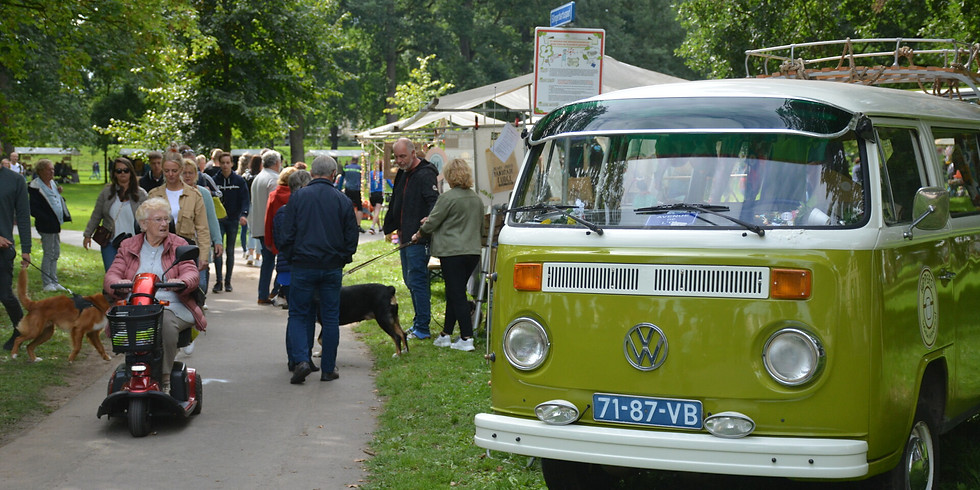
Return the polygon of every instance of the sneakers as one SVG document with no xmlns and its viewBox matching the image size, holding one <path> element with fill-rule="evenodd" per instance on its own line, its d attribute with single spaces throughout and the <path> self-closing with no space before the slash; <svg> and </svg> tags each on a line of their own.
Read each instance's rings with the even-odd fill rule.
<svg viewBox="0 0 980 490">
<path fill-rule="evenodd" d="M 186 346 L 185 345 L 182 349 L 183 353 L 187 356 L 191 356 L 194 350 L 195 343 L 193 340 L 191 343 Z"/>
<path fill-rule="evenodd" d="M 451 344 L 451 336 L 440 333 L 438 337 L 433 340 L 433 346 L 442 347 L 449 347 Z"/>
<path fill-rule="evenodd" d="M 230 283 L 226 283 L 224 287 L 225 292 L 233 292 L 233 288 L 231 284 Z"/>
<path fill-rule="evenodd" d="M 321 375 L 320 380 L 323 381 L 330 381 L 335 380 L 339 378 L 339 374 L 336 370 L 334 371 L 329 371 L 331 372 L 324 371 Z"/>
<path fill-rule="evenodd" d="M 415 339 L 422 340 L 429 339 L 431 336 L 429 332 L 423 332 L 417 329 L 413 328 L 408 332 L 407 338 L 411 339 Z"/>
<path fill-rule="evenodd" d="M 222 290 L 220 282 L 218 283 L 216 283 L 212 289 L 212 292 L 215 293 L 220 293 Z"/>
<path fill-rule="evenodd" d="M 59 284 L 48 284 L 43 287 L 43 291 L 48 292 L 63 291 L 67 290 Z"/>
<path fill-rule="evenodd" d="M 475 350 L 473 337 L 463 340 L 465 339 L 460 338 L 449 346 L 453 349 L 463 351 L 471 351 Z"/>
<path fill-rule="evenodd" d="M 276 296 L 272 301 L 272 305 L 275 306 L 280 307 L 284 309 L 288 309 L 288 303 L 286 299 L 281 297 L 282 296 Z"/>
</svg>

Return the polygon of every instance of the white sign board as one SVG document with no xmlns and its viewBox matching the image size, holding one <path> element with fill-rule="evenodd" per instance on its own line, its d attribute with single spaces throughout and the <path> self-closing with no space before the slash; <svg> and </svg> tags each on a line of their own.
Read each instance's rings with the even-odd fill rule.
<svg viewBox="0 0 980 490">
<path fill-rule="evenodd" d="M 535 114 L 545 114 L 567 103 L 584 98 L 598 95 L 601 91 L 605 33 L 603 29 L 568 29 L 537 27 L 535 31 L 534 110 Z"/>
</svg>

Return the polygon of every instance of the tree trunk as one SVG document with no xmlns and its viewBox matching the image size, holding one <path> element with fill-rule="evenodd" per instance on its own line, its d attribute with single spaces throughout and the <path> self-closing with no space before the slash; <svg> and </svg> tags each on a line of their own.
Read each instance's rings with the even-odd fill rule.
<svg viewBox="0 0 980 490">
<path fill-rule="evenodd" d="M 392 101 L 396 93 L 397 81 L 397 52 L 394 43 L 390 43 L 385 56 L 387 83 L 387 94 L 385 107 L 389 109 L 394 109 L 394 103 Z M 398 120 L 397 114 L 393 113 L 386 113 L 386 123 L 392 123 Z"/>
<path fill-rule="evenodd" d="M 290 163 L 294 163 L 304 160 L 305 151 L 304 147 L 305 125 L 305 119 L 301 110 L 294 107 L 291 111 L 292 126 L 289 132 L 290 152 Z"/>
<path fill-rule="evenodd" d="M 339 143 L 339 127 L 335 124 L 330 126 L 330 134 L 329 138 L 330 142 L 330 148 L 334 150 L 338 149 Z"/>
</svg>

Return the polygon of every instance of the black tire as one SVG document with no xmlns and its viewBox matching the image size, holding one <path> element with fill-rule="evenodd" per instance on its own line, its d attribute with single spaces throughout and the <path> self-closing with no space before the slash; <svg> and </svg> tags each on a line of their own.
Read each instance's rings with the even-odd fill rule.
<svg viewBox="0 0 980 490">
<path fill-rule="evenodd" d="M 129 429 L 133 437 L 145 437 L 149 432 L 149 421 L 148 404 L 146 398 L 131 398 L 129 404 L 127 413 Z"/>
<path fill-rule="evenodd" d="M 202 412 L 203 400 L 203 385 L 202 380 L 199 376 L 195 376 L 195 392 L 196 406 L 192 411 L 191 415 L 197 415 Z"/>
<path fill-rule="evenodd" d="M 548 488 L 552 490 L 582 490 L 608 488 L 614 485 L 619 479 L 602 469 L 599 465 L 541 458 L 541 467 L 545 482 Z"/>
<path fill-rule="evenodd" d="M 887 488 L 899 490 L 933 489 L 938 485 L 939 453 L 938 426 L 934 418 L 929 416 L 930 412 L 927 405 L 920 404 L 917 409 L 914 422 L 906 441 L 901 460 L 898 465 L 889 472 L 885 480 Z"/>
</svg>

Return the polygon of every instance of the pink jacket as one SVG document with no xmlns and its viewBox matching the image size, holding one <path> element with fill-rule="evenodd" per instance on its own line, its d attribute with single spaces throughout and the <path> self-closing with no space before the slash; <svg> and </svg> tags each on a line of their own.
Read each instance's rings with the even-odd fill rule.
<svg viewBox="0 0 980 490">
<path fill-rule="evenodd" d="M 104 281 L 104 291 L 113 291 L 109 285 L 113 284 L 132 281 L 139 267 L 140 252 L 146 234 L 141 233 L 123 241 L 120 245 L 118 251 L 112 264 L 106 273 Z M 194 289 L 199 287 L 199 273 L 196 264 L 192 261 L 187 261 L 179 264 L 170 271 L 166 280 L 184 282 L 188 287 L 178 293 L 181 303 L 191 311 L 195 320 L 195 327 L 201 331 L 205 331 L 207 326 L 207 320 L 201 308 L 197 305 L 192 296 Z M 161 259 L 165 270 L 175 259 L 176 247 L 188 244 L 184 239 L 174 234 L 169 234 L 164 241 L 164 251 Z"/>
</svg>

